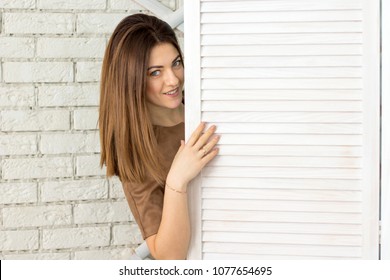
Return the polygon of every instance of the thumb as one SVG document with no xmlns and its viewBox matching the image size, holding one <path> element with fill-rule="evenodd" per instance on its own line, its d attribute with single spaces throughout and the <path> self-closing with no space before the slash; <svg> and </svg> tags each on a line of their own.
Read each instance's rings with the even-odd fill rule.
<svg viewBox="0 0 390 280">
<path fill-rule="evenodd" d="M 183 140 L 181 140 L 181 145 L 179 149 L 179 151 L 183 149 L 185 145 L 185 141 Z"/>
</svg>

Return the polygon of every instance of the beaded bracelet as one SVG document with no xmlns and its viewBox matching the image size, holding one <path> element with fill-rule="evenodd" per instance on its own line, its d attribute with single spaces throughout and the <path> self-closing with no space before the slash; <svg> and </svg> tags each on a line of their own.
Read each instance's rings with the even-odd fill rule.
<svg viewBox="0 0 390 280">
<path fill-rule="evenodd" d="M 166 183 L 166 187 L 167 187 L 173 191 L 178 193 L 185 194 L 188 192 L 186 191 L 180 191 L 176 189 L 173 188 L 167 184 Z"/>
</svg>

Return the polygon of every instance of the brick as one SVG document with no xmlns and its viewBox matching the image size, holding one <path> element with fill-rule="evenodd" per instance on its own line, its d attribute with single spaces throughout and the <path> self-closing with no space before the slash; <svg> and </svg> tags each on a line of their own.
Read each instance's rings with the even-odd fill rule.
<svg viewBox="0 0 390 280">
<path fill-rule="evenodd" d="M 75 110 L 74 113 L 74 128 L 78 130 L 94 130 L 98 129 L 98 114 L 99 116 L 98 108 L 93 108 L 95 109 L 83 109 Z"/>
<path fill-rule="evenodd" d="M 3 18 L 4 32 L 7 34 L 71 34 L 74 28 L 73 19 L 73 15 L 69 13 L 68 14 L 62 13 L 46 13 L 40 12 L 38 13 L 5 13 Z"/>
<path fill-rule="evenodd" d="M 35 0 L 1 0 L 0 3 L 0 8 L 5 8 L 5 9 L 10 8 L 17 9 L 15 8 L 27 9 L 31 9 L 35 8 Z"/>
<path fill-rule="evenodd" d="M 46 85 L 38 87 L 38 105 L 43 107 L 76 106 L 99 106 L 99 87 L 96 83 L 95 85 L 78 85 L 62 86 Z"/>
<path fill-rule="evenodd" d="M 109 7 L 114 10 L 131 10 L 137 12 L 144 10 L 146 9 L 134 1 L 122 0 L 110 0 L 110 5 Z"/>
<path fill-rule="evenodd" d="M 37 140 L 35 135 L 14 135 L 0 134 L 0 155 L 29 155 L 36 154 L 37 150 Z"/>
<path fill-rule="evenodd" d="M 6 231 L 4 230 L 0 231 L 0 251 L 17 250 L 31 250 L 38 249 L 39 244 L 38 243 L 38 239 L 39 235 L 38 230 L 24 230 L 18 229 L 17 231 L 11 230 L 13 231 Z"/>
<path fill-rule="evenodd" d="M 100 81 L 101 70 L 102 66 L 102 62 L 77 62 L 76 67 L 76 81 L 79 82 L 96 82 Z"/>
<path fill-rule="evenodd" d="M 0 87 L 0 108 L 3 107 L 25 107 L 34 106 L 35 103 L 34 88 L 33 86 L 8 86 L 4 87 Z"/>
<path fill-rule="evenodd" d="M 62 130 L 66 130 L 70 129 L 70 115 L 69 111 L 65 110 L 51 110 L 39 111 L 31 110 L 27 111 L 21 110 L 9 110 L 0 112 L 1 120 L 0 126 L 3 131 L 43 131 Z"/>
<path fill-rule="evenodd" d="M 66 133 L 46 134 L 42 134 L 40 144 L 40 150 L 42 154 L 52 154 L 75 153 L 98 153 L 100 150 L 100 145 L 99 134 L 96 132 L 91 132 L 87 133 Z"/>
<path fill-rule="evenodd" d="M 58 157 L 54 158 L 36 158 L 14 159 L 4 159 L 3 164 L 2 173 L 3 179 L 23 179 L 46 178 L 67 177 L 71 177 L 73 174 L 72 161 L 70 157 Z"/>
<path fill-rule="evenodd" d="M 4 259 L 7 260 L 70 260 L 71 258 L 70 253 L 43 253 L 38 252 L 34 253 L 30 253 L 12 254 L 5 254 Z"/>
<path fill-rule="evenodd" d="M 108 194 L 108 185 L 106 180 L 102 179 L 96 180 L 83 180 L 75 181 L 77 180 L 56 182 L 50 181 L 41 183 L 41 201 L 46 202 L 61 201 L 84 200 L 92 200 L 103 199 L 107 198 Z"/>
<path fill-rule="evenodd" d="M 42 82 L 69 82 L 73 81 L 73 62 L 3 62 L 3 78 L 5 82 L 23 83 Z"/>
<path fill-rule="evenodd" d="M 30 203 L 37 202 L 37 187 L 35 183 L 0 183 L 0 204 L 4 204 L 25 203 Z"/>
<path fill-rule="evenodd" d="M 90 203 L 88 203 L 75 205 L 74 210 L 74 221 L 76 224 L 99 223 L 117 222 L 132 221 L 132 216 L 129 207 L 126 201 L 121 201 L 119 202 Z"/>
<path fill-rule="evenodd" d="M 130 14 L 126 13 L 114 14 L 106 13 L 90 13 L 86 14 L 79 14 L 77 20 L 77 33 L 106 33 L 111 34 L 120 21 L 124 18 Z"/>
<path fill-rule="evenodd" d="M 37 7 L 40 9 L 81 9 L 85 10 L 86 9 L 90 10 L 105 9 L 106 7 L 106 0 L 91 0 L 87 1 L 73 0 L 38 0 L 37 3 Z"/>
<path fill-rule="evenodd" d="M 139 244 L 143 242 L 143 239 L 141 233 L 137 224 L 133 223 L 134 224 L 126 225 L 117 225 L 113 226 L 113 240 L 112 244 L 115 245 L 127 245 L 131 244 L 135 245 Z"/>
<path fill-rule="evenodd" d="M 35 55 L 34 54 L 35 47 L 33 38 L 27 38 L 5 37 L 0 37 L 0 57 L 13 58 L 31 58 Z"/>
<path fill-rule="evenodd" d="M 102 176 L 106 174 L 106 167 L 100 168 L 100 155 L 92 155 L 90 156 L 78 156 L 76 160 L 76 176 L 95 176 L 100 175 Z"/>
<path fill-rule="evenodd" d="M 113 249 L 99 250 L 77 251 L 74 254 L 74 259 L 77 260 L 129 260 L 134 252 L 135 251 L 129 248 L 122 248 L 120 249 Z"/>
<path fill-rule="evenodd" d="M 106 226 L 107 227 L 94 227 L 72 228 L 53 229 L 49 230 L 43 230 L 43 249 L 55 249 L 68 248 L 87 247 L 108 246 L 110 242 L 110 228 Z"/>
<path fill-rule="evenodd" d="M 71 209 L 71 205 L 56 205 L 52 206 L 39 206 L 17 207 L 11 207 L 3 209 L 3 227 L 17 227 L 40 226 L 67 225 L 71 223 L 72 212 Z"/>
<path fill-rule="evenodd" d="M 106 44 L 106 38 L 38 38 L 37 45 L 37 56 L 41 58 L 101 58 L 103 57 Z"/>
</svg>

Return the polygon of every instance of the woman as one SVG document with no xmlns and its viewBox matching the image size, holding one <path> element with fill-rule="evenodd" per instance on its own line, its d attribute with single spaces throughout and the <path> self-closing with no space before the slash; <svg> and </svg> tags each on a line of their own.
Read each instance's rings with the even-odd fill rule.
<svg viewBox="0 0 390 280">
<path fill-rule="evenodd" d="M 129 205 L 152 255 L 156 259 L 186 259 L 190 238 L 190 228 L 187 203 L 187 185 L 200 172 L 203 167 L 217 155 L 218 150 L 215 146 L 220 138 L 214 134 L 216 127 L 212 126 L 203 133 L 206 124 L 201 123 L 191 136 L 187 143 L 184 143 L 184 114 L 183 95 L 184 73 L 182 54 L 173 30 L 168 24 L 154 17 L 141 14 L 136 14 L 127 17 L 120 22 L 111 37 L 106 50 L 102 68 L 99 122 L 101 145 L 101 166 L 107 165 L 107 176 L 117 175 L 120 179 Z"/>
</svg>

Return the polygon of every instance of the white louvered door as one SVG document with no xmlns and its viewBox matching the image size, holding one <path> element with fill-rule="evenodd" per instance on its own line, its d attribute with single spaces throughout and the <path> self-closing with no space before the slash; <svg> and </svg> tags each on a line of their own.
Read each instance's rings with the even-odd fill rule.
<svg viewBox="0 0 390 280">
<path fill-rule="evenodd" d="M 195 0 L 185 2 L 186 117 L 186 138 L 201 121 L 217 125 L 217 133 L 221 135 L 219 156 L 203 170 L 190 186 L 191 196 L 192 241 L 189 258 L 194 259 L 378 259 L 379 211 L 379 127 L 380 122 L 379 61 L 379 0 L 269 0 L 247 1 Z"/>
</svg>

